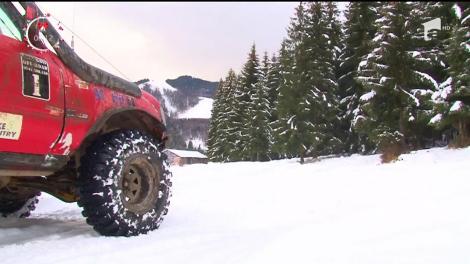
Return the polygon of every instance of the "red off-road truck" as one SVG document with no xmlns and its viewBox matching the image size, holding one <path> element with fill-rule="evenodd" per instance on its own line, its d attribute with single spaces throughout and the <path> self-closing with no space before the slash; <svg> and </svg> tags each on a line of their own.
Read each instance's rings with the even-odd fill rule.
<svg viewBox="0 0 470 264">
<path fill-rule="evenodd" d="M 163 150 L 166 139 L 164 114 L 160 103 L 149 94 L 143 91 L 134 83 L 127 81 L 95 67 L 83 61 L 64 40 L 47 18 L 34 3 L 22 2 L 18 5 L 7 2 L 0 2 L 0 209 L 0 217 L 26 217 L 35 207 L 41 192 L 46 192 L 66 202 L 77 202 L 87 222 L 100 234 L 111 236 L 135 236 L 158 228 L 167 210 L 171 193 L 171 174 Z"/>
</svg>

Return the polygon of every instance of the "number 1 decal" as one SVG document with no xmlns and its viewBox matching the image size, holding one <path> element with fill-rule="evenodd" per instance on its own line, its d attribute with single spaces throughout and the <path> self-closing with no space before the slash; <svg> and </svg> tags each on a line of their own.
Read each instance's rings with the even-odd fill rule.
<svg viewBox="0 0 470 264">
<path fill-rule="evenodd" d="M 41 97 L 40 88 L 40 79 L 39 75 L 35 74 L 32 74 L 34 84 L 32 85 L 34 85 L 34 89 L 33 96 L 40 97 Z"/>
<path fill-rule="evenodd" d="M 22 73 L 23 79 L 23 95 L 25 96 L 48 101 L 50 97 L 49 68 L 46 60 L 29 55 L 25 54 L 21 54 Z"/>
</svg>

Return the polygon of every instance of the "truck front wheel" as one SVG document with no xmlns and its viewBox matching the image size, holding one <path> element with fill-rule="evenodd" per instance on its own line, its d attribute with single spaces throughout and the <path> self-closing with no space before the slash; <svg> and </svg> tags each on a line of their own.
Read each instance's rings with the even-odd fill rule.
<svg viewBox="0 0 470 264">
<path fill-rule="evenodd" d="M 78 203 L 83 209 L 82 213 L 87 219 L 87 223 L 93 226 L 98 233 L 108 236 L 135 236 L 158 228 L 167 212 L 171 195 L 171 176 L 166 159 L 166 155 L 162 152 L 162 145 L 155 139 L 146 133 L 136 130 L 123 130 L 110 133 L 97 140 L 88 150 L 86 155 L 82 158 L 79 173 L 79 187 L 80 197 Z"/>
</svg>

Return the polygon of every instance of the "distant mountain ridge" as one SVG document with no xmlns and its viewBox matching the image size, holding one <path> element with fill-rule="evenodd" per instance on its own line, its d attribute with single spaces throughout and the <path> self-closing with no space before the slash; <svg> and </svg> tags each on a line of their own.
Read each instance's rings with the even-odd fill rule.
<svg viewBox="0 0 470 264">
<path fill-rule="evenodd" d="M 204 97 L 213 98 L 219 82 L 214 82 L 208 81 L 198 78 L 193 77 L 188 75 L 184 75 L 179 77 L 175 79 L 167 79 L 166 82 L 173 87 L 184 93 Z"/>
<path fill-rule="evenodd" d="M 157 98 L 161 103 L 164 109 L 167 118 L 167 128 L 170 136 L 170 140 L 167 147 L 182 149 L 198 149 L 203 152 L 205 151 L 210 117 L 214 95 L 218 86 L 218 82 L 212 82 L 186 75 L 173 79 L 168 79 L 164 81 L 145 79 L 136 82 L 140 88 L 148 92 Z"/>
</svg>

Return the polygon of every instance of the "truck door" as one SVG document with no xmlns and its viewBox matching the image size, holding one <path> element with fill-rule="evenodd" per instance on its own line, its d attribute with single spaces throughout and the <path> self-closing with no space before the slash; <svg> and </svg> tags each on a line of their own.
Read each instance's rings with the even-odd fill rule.
<svg viewBox="0 0 470 264">
<path fill-rule="evenodd" d="M 58 59 L 55 54 L 49 51 L 39 51 L 29 47 L 23 39 L 23 34 L 7 13 L 0 5 L 0 139 L 0 152 L 9 152 L 35 154 L 47 154 L 59 137 L 63 126 L 64 118 L 64 85 Z"/>
</svg>

